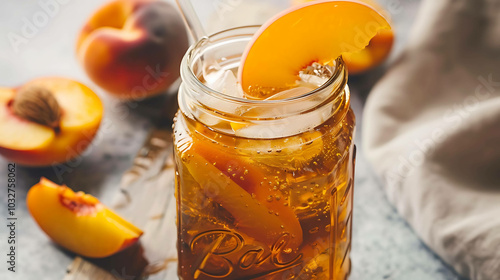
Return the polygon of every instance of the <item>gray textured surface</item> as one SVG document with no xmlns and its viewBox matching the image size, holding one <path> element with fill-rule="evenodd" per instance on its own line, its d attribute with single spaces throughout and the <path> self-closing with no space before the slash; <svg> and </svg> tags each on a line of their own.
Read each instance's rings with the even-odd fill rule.
<svg viewBox="0 0 500 280">
<path fill-rule="evenodd" d="M 131 160 L 142 144 L 151 125 L 150 118 L 159 110 L 156 101 L 138 105 L 117 103 L 91 82 L 77 63 L 74 53 L 74 43 L 79 29 L 95 7 L 100 5 L 100 0 L 75 1 L 69 0 L 67 4 L 59 6 L 59 11 L 25 44 L 20 45 L 18 54 L 14 51 L 7 38 L 9 32 L 20 33 L 23 17 L 32 18 L 34 14 L 42 10 L 37 1 L 18 0 L 0 2 L 0 86 L 15 86 L 35 77 L 55 75 L 77 79 L 91 86 L 104 99 L 108 129 L 101 131 L 101 138 L 89 150 L 81 162 L 60 180 L 52 168 L 40 169 L 18 168 L 16 173 L 18 181 L 17 194 L 17 226 L 18 256 L 16 273 L 7 272 L 6 255 L 6 226 L 0 226 L 0 279 L 45 280 L 62 279 L 67 265 L 71 262 L 73 255 L 58 248 L 39 229 L 27 212 L 24 201 L 27 190 L 43 175 L 59 183 L 65 183 L 76 189 L 89 192 L 101 198 L 105 203 L 111 201 L 112 194 L 117 190 L 120 176 L 131 164 Z M 360 149 L 358 155 L 355 192 L 354 239 L 352 256 L 353 268 L 351 280 L 401 279 L 405 280 L 422 279 L 448 280 L 459 278 L 423 244 L 387 201 L 377 181 L 366 162 Z M 406 34 L 416 13 L 419 1 L 415 0 L 390 0 L 386 1 L 393 17 L 398 37 L 395 53 L 400 49 L 406 39 Z M 364 98 L 373 84 L 383 72 L 383 68 L 364 76 L 352 78 L 350 84 L 353 95 L 353 105 L 358 117 L 358 127 L 357 142 L 360 143 L 360 123 Z M 0 220 L 2 225 L 6 222 L 5 187 L 0 188 Z M 5 186 L 7 162 L 0 158 L 0 185 Z M 145 109 L 154 106 L 153 110 Z M 202 8 L 201 12 L 209 10 Z M 225 1 L 235 3 L 239 1 Z"/>
</svg>

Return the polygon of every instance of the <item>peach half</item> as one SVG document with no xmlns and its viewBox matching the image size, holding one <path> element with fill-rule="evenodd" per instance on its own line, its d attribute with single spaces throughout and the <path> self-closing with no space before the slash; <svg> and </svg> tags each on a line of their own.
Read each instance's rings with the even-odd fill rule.
<svg viewBox="0 0 500 280">
<path fill-rule="evenodd" d="M 116 0 L 108 3 L 94 13 L 83 28 L 78 38 L 76 50 L 79 61 L 91 79 L 98 85 L 114 96 L 123 99 L 132 99 L 137 100 L 156 95 L 164 91 L 177 80 L 180 75 L 180 63 L 188 47 L 188 39 L 186 30 L 182 19 L 175 8 L 167 2 L 156 0 Z"/>
<path fill-rule="evenodd" d="M 91 143 L 100 125 L 103 114 L 103 106 L 98 96 L 86 86 L 78 82 L 62 78 L 41 78 L 29 82 L 19 88 L 0 88 L 0 155 L 4 156 L 8 161 L 27 166 L 46 166 L 66 162 L 79 156 Z"/>
<path fill-rule="evenodd" d="M 60 186 L 42 177 L 39 183 L 33 186 L 29 191 L 27 197 L 27 206 L 33 218 L 44 232 L 56 243 L 73 252 L 86 257 L 99 258 L 110 256 L 134 244 L 143 233 L 142 231 L 116 214 L 101 203 L 93 196 L 80 192 L 76 193 L 66 186 Z"/>
<path fill-rule="evenodd" d="M 392 29 L 382 29 L 371 39 L 368 45 L 364 49 L 354 53 L 347 53 L 342 56 L 348 68 L 350 74 L 360 74 L 369 70 L 379 65 L 386 60 L 390 53 L 394 42 L 394 33 Z M 379 4 L 372 0 L 359 0 L 369 5 L 384 15 L 389 18 L 387 13 Z M 292 5 L 297 5 L 313 1 L 315 0 L 292 0 Z"/>
<path fill-rule="evenodd" d="M 267 98 L 278 91 L 295 87 L 299 72 L 315 62 L 322 64 L 330 64 L 338 57 L 346 53 L 353 53 L 365 48 L 373 37 L 382 29 L 391 29 L 390 25 L 383 15 L 376 9 L 363 2 L 351 0 L 353 1 L 314 1 L 289 8 L 269 21 L 256 33 L 243 54 L 239 71 L 239 81 L 247 95 L 256 98 Z"/>
</svg>

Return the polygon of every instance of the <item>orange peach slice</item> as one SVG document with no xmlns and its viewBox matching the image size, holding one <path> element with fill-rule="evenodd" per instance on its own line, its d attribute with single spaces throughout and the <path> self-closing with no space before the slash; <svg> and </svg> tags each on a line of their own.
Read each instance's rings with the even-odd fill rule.
<svg viewBox="0 0 500 280">
<path fill-rule="evenodd" d="M 41 78 L 27 83 L 19 88 L 0 88 L 0 154 L 9 161 L 28 166 L 46 166 L 65 162 L 75 158 L 85 151 L 92 141 L 99 127 L 103 114 L 103 106 L 98 96 L 87 87 L 78 82 L 62 78 Z M 48 105 L 48 100 L 58 103 L 57 110 Z M 46 119 L 51 115 L 56 117 L 55 123 Z M 40 94 L 36 91 L 51 93 Z M 53 96 L 48 99 L 47 95 Z"/>
<path fill-rule="evenodd" d="M 302 244 L 302 229 L 298 220 L 292 209 L 285 205 L 286 201 L 275 199 L 276 191 L 272 191 L 269 182 L 261 171 L 250 164 L 219 151 L 215 151 L 197 141 L 192 147 L 193 156 L 189 157 L 189 161 L 186 165 L 190 173 L 200 185 L 216 188 L 209 193 L 213 194 L 212 199 L 220 204 L 233 215 L 238 222 L 238 229 L 250 236 L 271 246 L 285 233 L 289 234 L 289 247 L 295 250 Z"/>
<path fill-rule="evenodd" d="M 394 40 L 394 34 L 392 30 L 382 29 L 371 39 L 369 45 L 364 49 L 354 53 L 347 53 L 342 56 L 348 68 L 350 74 L 360 74 L 377 66 L 387 59 L 391 51 Z M 387 12 L 379 5 L 375 1 L 369 0 L 359 0 L 371 6 L 389 19 Z M 292 5 L 297 5 L 313 1 L 315 0 L 292 0 Z"/>
<path fill-rule="evenodd" d="M 342 54 L 356 52 L 366 47 L 369 43 L 370 39 L 382 29 L 390 29 L 389 23 L 377 10 L 360 1 L 319 1 L 304 4 L 288 9 L 264 25 L 256 34 L 243 55 L 239 73 L 239 80 L 244 90 L 249 96 L 257 98 L 266 98 L 279 90 L 283 90 L 295 86 L 299 71 L 315 62 L 326 64 L 330 63 Z"/>
<path fill-rule="evenodd" d="M 27 197 L 27 206 L 32 216 L 44 232 L 55 242 L 65 248 L 80 255 L 93 258 L 107 257 L 124 249 L 135 243 L 143 233 L 142 231 L 116 214 L 101 203 L 93 196 L 80 192 L 76 193 L 67 187 L 58 185 L 42 177 L 39 183 L 33 186 L 29 191 Z"/>
<path fill-rule="evenodd" d="M 392 49 L 394 41 L 394 34 L 392 30 L 380 30 L 374 38 L 373 37 L 368 46 L 364 49 L 358 52 L 352 53 L 347 53 L 343 54 L 343 58 L 348 68 L 349 73 L 354 75 L 363 73 L 383 63 L 388 57 Z"/>
</svg>

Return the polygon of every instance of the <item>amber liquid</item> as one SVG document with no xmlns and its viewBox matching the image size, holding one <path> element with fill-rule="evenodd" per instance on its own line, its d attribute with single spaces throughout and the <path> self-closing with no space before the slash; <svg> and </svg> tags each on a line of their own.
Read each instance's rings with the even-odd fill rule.
<svg viewBox="0 0 500 280">
<path fill-rule="evenodd" d="M 313 130 L 290 137 L 274 139 L 249 139 L 219 133 L 179 113 L 175 122 L 176 189 L 178 217 L 179 278 L 183 280 L 236 279 L 267 279 L 271 280 L 294 279 L 346 279 L 350 270 L 349 254 L 351 241 L 353 184 L 355 151 L 352 139 L 355 119 L 350 109 L 344 118 L 338 121 L 333 117 Z"/>
</svg>

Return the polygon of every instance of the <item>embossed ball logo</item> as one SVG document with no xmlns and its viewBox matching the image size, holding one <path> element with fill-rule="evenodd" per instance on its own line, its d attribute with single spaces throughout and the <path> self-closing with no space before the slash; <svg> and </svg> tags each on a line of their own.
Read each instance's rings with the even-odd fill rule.
<svg viewBox="0 0 500 280">
<path fill-rule="evenodd" d="M 303 254 L 295 254 L 288 246 L 292 237 L 287 233 L 282 234 L 271 247 L 259 246 L 245 244 L 243 236 L 235 232 L 228 230 L 213 230 L 200 233 L 194 237 L 190 244 L 191 252 L 196 255 L 203 254 L 199 262 L 193 266 L 197 268 L 193 274 L 194 279 L 198 279 L 203 275 L 215 278 L 222 278 L 227 277 L 237 271 L 240 276 L 244 270 L 249 270 L 253 267 L 267 267 L 266 275 L 275 273 L 289 269 L 302 263 Z"/>
</svg>

